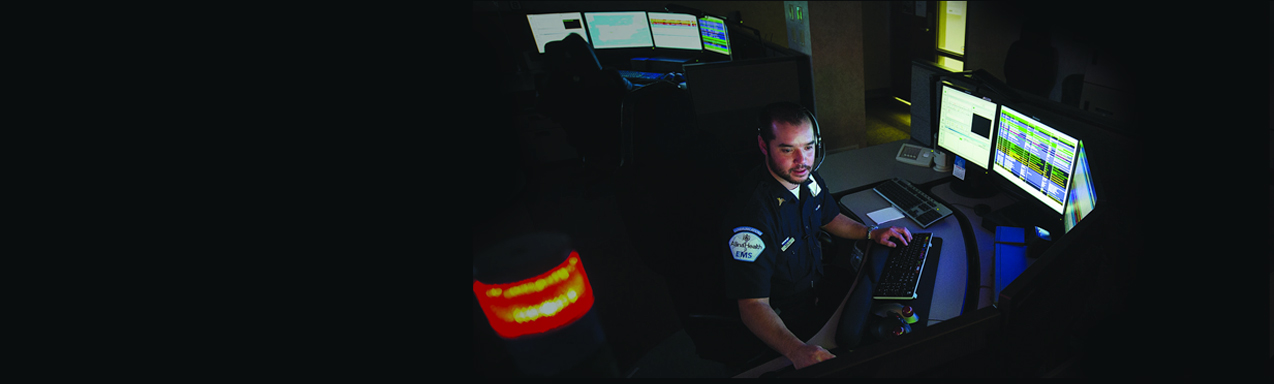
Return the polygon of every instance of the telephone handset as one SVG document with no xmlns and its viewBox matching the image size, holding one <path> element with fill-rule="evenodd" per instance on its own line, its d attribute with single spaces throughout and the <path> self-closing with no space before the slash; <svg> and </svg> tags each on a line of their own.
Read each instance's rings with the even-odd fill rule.
<svg viewBox="0 0 1274 384">
<path fill-rule="evenodd" d="M 934 159 L 934 154 L 932 149 L 927 148 L 907 143 L 903 143 L 896 157 L 897 161 L 904 163 L 923 167 L 927 167 L 931 166 Z"/>
</svg>

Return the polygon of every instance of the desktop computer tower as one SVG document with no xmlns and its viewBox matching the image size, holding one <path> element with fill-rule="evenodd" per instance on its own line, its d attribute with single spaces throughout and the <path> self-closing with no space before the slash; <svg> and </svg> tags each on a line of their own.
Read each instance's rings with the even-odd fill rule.
<svg viewBox="0 0 1274 384">
<path fill-rule="evenodd" d="M 926 147 L 932 148 L 937 144 L 934 140 L 936 132 L 936 117 L 935 108 L 937 104 L 935 86 L 938 76 L 950 72 L 931 63 L 915 60 L 912 66 L 910 100 L 910 113 L 911 117 L 910 134 L 913 140 Z"/>
</svg>

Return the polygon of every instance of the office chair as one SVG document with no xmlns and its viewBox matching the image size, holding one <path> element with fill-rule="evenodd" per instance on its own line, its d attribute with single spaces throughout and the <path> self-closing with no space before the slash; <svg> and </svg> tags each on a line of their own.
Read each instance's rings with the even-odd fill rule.
<svg viewBox="0 0 1274 384">
<path fill-rule="evenodd" d="M 1058 72 L 1059 53 L 1057 49 L 1051 45 L 1047 27 L 1038 22 L 1026 22 L 1022 28 L 1021 39 L 1011 44 L 1005 59 L 1003 70 L 1005 81 L 1008 85 L 1020 91 L 1042 97 L 1047 99 L 1054 86 Z"/>
<path fill-rule="evenodd" d="M 1062 103 L 1073 107 L 1080 108 L 1080 102 L 1082 93 L 1084 78 L 1084 74 L 1072 74 L 1064 77 L 1062 84 L 1061 101 Z"/>
<path fill-rule="evenodd" d="M 643 264 L 666 281 L 675 311 L 684 331 L 692 340 L 698 357 L 724 364 L 731 370 L 742 370 L 751 362 L 762 362 L 768 349 L 762 344 L 751 344 L 753 337 L 740 318 L 735 301 L 727 298 L 722 287 L 721 276 L 724 251 L 720 225 L 726 209 L 724 195 L 732 184 L 725 176 L 716 153 L 707 150 L 712 135 L 692 128 L 677 135 L 661 146 L 639 147 L 634 162 L 621 168 L 620 186 L 616 190 L 616 203 L 633 245 Z M 652 126 L 690 127 L 686 121 L 665 121 L 657 113 L 625 121 L 637 136 Z M 674 89 L 652 84 L 648 92 L 653 96 Z M 639 107 L 635 97 L 633 114 L 642 115 L 640 108 L 658 107 L 659 102 Z M 662 115 L 677 120 L 681 112 Z M 640 144 L 647 141 L 639 138 L 633 141 Z M 684 174 L 668 170 L 684 170 Z"/>
<path fill-rule="evenodd" d="M 561 125 L 568 137 L 568 142 L 581 154 L 586 164 L 607 168 L 617 168 L 620 164 L 620 103 L 633 86 L 614 69 L 602 67 L 591 47 L 583 38 L 576 34 L 571 34 L 562 40 L 548 43 L 545 48 L 545 77 L 537 87 L 537 105 L 540 112 Z"/>
</svg>

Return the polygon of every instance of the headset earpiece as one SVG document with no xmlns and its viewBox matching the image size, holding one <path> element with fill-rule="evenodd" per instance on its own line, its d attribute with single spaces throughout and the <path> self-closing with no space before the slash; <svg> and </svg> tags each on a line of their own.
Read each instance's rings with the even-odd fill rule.
<svg viewBox="0 0 1274 384">
<path fill-rule="evenodd" d="M 814 130 L 816 157 L 818 157 L 818 163 L 814 166 L 813 171 L 817 171 L 826 157 L 826 153 L 817 120 L 813 114 L 809 110 L 802 107 L 802 109 L 808 117 Z"/>
</svg>

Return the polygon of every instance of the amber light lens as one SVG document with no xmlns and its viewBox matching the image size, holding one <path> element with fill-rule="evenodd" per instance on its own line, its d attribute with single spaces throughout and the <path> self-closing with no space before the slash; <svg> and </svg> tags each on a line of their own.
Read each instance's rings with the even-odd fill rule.
<svg viewBox="0 0 1274 384">
<path fill-rule="evenodd" d="M 576 251 L 572 251 L 564 262 L 542 274 L 522 281 L 505 284 L 486 284 L 476 280 L 473 284 L 474 293 L 491 326 L 500 337 L 508 338 L 541 333 L 570 324 L 584 315 L 591 307 L 594 300 L 586 274 Z"/>
</svg>

